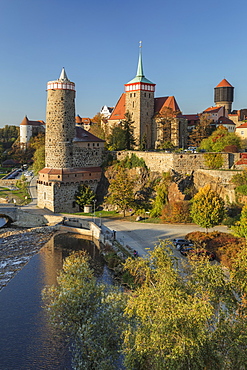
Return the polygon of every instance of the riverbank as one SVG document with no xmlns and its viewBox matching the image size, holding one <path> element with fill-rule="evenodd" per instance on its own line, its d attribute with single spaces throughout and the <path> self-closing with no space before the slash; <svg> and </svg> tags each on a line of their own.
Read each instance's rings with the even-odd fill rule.
<svg viewBox="0 0 247 370">
<path fill-rule="evenodd" d="M 22 269 L 28 262 L 34 254 L 36 254 L 51 237 L 57 231 L 56 227 L 37 227 L 35 228 L 6 228 L 0 229 L 0 290 L 7 285 L 10 280 L 16 275 L 18 271 Z"/>
</svg>

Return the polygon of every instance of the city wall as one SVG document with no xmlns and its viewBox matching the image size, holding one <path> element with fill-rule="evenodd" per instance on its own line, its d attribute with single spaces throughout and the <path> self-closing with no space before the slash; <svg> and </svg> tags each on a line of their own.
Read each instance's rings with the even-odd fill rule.
<svg viewBox="0 0 247 370">
<path fill-rule="evenodd" d="M 138 157 L 143 159 L 151 172 L 168 172 L 172 170 L 184 174 L 189 174 L 193 171 L 200 169 L 209 169 L 205 164 L 204 153 L 168 153 L 154 152 L 124 151 L 119 152 L 114 152 L 116 160 L 120 160 L 124 159 L 127 155 L 130 157 L 132 153 Z M 221 153 L 223 160 L 223 164 L 222 169 L 229 170 L 240 157 L 240 153 Z"/>
</svg>

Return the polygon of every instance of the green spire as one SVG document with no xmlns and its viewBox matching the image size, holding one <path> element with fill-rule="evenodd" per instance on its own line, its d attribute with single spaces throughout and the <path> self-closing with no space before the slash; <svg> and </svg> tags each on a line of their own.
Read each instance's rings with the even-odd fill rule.
<svg viewBox="0 0 247 370">
<path fill-rule="evenodd" d="M 143 71 L 142 56 L 142 41 L 140 41 L 139 44 L 139 57 L 137 71 L 136 77 L 145 77 Z"/>
<path fill-rule="evenodd" d="M 155 84 L 149 80 L 145 78 L 143 71 L 142 56 L 142 43 L 140 40 L 139 45 L 140 43 L 139 48 L 140 48 L 139 53 L 139 57 L 137 71 L 136 77 L 127 83 L 127 84 L 141 82 L 151 84 Z"/>
</svg>

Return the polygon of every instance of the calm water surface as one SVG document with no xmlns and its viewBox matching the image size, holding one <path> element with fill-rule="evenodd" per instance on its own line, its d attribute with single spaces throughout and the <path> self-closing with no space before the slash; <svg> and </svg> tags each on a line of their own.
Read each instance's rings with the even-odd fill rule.
<svg viewBox="0 0 247 370">
<path fill-rule="evenodd" d="M 50 240 L 9 283 L 0 293 L 0 370 L 37 370 L 42 369 L 61 370 L 72 369 L 70 353 L 64 341 L 49 325 L 45 311 L 42 307 L 43 304 L 41 296 L 41 292 L 44 287 L 56 283 L 57 272 L 61 269 L 63 259 L 73 250 L 85 249 L 89 251 L 97 266 L 96 271 L 98 278 L 111 283 L 111 276 L 101 257 L 100 257 L 97 249 L 92 242 L 83 239 L 81 236 L 68 234 L 59 234 Z"/>
</svg>

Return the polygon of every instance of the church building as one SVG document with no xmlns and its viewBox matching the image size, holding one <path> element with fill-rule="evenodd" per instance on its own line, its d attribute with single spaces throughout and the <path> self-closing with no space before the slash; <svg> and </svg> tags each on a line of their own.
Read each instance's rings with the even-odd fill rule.
<svg viewBox="0 0 247 370">
<path fill-rule="evenodd" d="M 141 44 L 140 46 L 138 64 L 136 76 L 125 85 L 125 91 L 121 96 L 116 105 L 108 121 L 104 126 L 106 133 L 109 134 L 112 128 L 122 122 L 125 118 L 125 114 L 129 112 L 133 122 L 134 136 L 136 144 L 136 148 L 141 147 L 147 149 L 153 149 L 158 147 L 165 141 L 171 141 L 175 147 L 185 147 L 187 144 L 187 120 L 183 118 L 179 107 L 174 96 L 155 98 L 155 84 L 146 78 L 143 71 L 142 52 Z M 169 132 L 170 134 L 168 140 L 164 135 L 164 131 L 165 124 L 170 126 Z"/>
<path fill-rule="evenodd" d="M 74 197 L 79 185 L 85 184 L 95 191 L 100 180 L 102 171 L 101 167 L 104 149 L 104 141 L 98 138 L 82 128 L 82 127 L 75 124 L 75 84 L 69 80 L 63 67 L 59 80 L 47 82 L 47 101 L 46 122 L 45 145 L 45 167 L 39 173 L 39 177 L 37 183 L 38 203 L 38 207 L 42 208 L 46 208 L 54 212 L 75 212 L 79 210 L 78 206 L 75 202 Z"/>
</svg>

